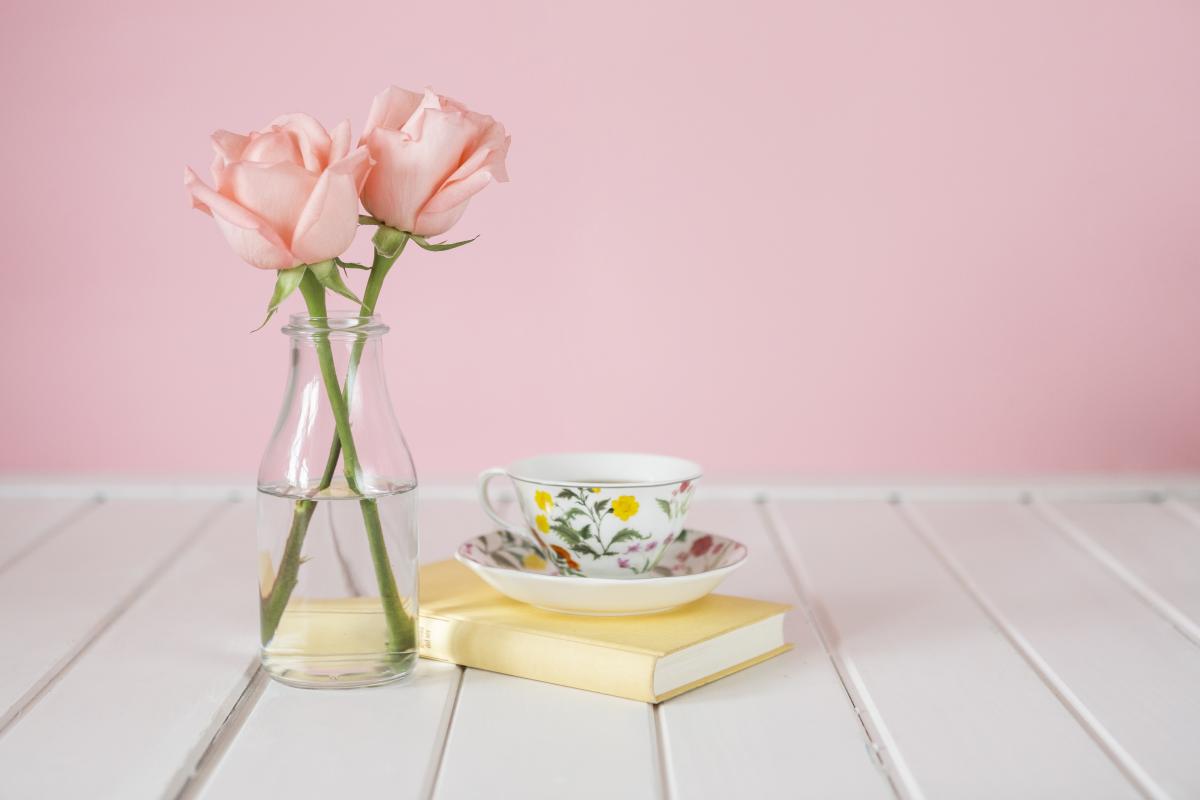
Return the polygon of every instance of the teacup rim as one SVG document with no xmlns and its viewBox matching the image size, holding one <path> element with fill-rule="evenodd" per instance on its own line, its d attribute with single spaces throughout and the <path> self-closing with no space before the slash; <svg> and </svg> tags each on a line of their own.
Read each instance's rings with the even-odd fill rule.
<svg viewBox="0 0 1200 800">
<path fill-rule="evenodd" d="M 682 457 L 651 453 L 604 451 L 582 451 L 548 453 L 525 457 L 514 461 L 503 468 L 508 477 L 512 480 L 528 484 L 569 488 L 587 488 L 599 486 L 604 489 L 616 489 L 651 488 L 681 484 L 698 480 L 703 477 L 703 471 L 698 463 Z M 559 479 L 544 479 L 521 473 L 522 465 L 541 459 L 563 458 L 561 457 L 589 458 L 594 457 L 651 458 L 675 461 L 684 467 L 684 476 L 669 480 L 605 482 Z"/>
</svg>

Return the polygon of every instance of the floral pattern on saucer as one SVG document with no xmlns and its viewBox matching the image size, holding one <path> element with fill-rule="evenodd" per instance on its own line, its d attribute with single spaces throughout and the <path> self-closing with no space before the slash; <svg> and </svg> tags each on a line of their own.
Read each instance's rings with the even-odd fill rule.
<svg viewBox="0 0 1200 800">
<path fill-rule="evenodd" d="M 718 535 L 685 529 L 661 549 L 635 541 L 626 545 L 618 560 L 621 567 L 629 570 L 630 577 L 668 577 L 700 574 L 735 564 L 746 557 L 744 545 Z M 530 540 L 502 530 L 476 537 L 461 545 L 459 551 L 462 556 L 480 564 L 524 572 L 548 575 L 560 574 L 548 560 L 546 552 Z M 563 574 L 582 576 L 570 553 L 555 545 L 550 545 Z"/>
</svg>

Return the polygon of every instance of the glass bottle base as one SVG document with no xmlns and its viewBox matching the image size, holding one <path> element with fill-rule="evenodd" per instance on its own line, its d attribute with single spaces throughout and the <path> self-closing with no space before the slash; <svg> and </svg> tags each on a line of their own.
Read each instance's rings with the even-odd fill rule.
<svg viewBox="0 0 1200 800">
<path fill-rule="evenodd" d="M 332 689 L 370 687 L 402 682 L 414 673 L 418 655 L 414 652 L 383 654 L 332 656 L 304 656 L 271 654 L 264 652 L 261 657 L 263 669 L 272 679 L 289 686 L 300 688 L 323 688 Z"/>
</svg>

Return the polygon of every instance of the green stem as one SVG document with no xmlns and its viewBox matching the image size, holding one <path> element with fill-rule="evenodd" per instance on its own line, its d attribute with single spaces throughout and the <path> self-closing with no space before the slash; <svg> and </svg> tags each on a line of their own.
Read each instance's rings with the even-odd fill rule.
<svg viewBox="0 0 1200 800">
<path fill-rule="evenodd" d="M 272 639 L 298 579 L 302 547 L 316 505 L 311 499 L 296 500 L 291 524 L 277 576 L 267 597 L 262 602 L 261 635 L 264 646 Z M 385 610 L 400 608 L 403 615 L 382 536 L 376 538 L 371 535 L 371 526 L 368 521 L 368 536 Z M 389 257 L 376 252 L 372 269 L 363 295 L 362 316 L 373 314 L 385 277 L 407 244 L 404 239 L 395 254 Z M 324 491 L 331 485 L 342 450 L 340 431 L 333 436 L 324 470 L 316 492 Z M 365 340 L 359 340 L 353 346 L 345 384 L 343 408 L 348 407 L 354 380 L 365 345 Z M 364 519 L 371 517 L 378 523 L 378 513 L 374 500 L 364 500 L 371 508 L 363 507 Z M 395 640 L 398 627 L 390 615 L 389 626 Z M 412 642 L 411 623 L 409 619 L 407 641 Z M 324 308 L 324 294 L 320 298 L 320 308 Z"/>
<path fill-rule="evenodd" d="M 291 594 L 298 580 L 298 572 L 301 561 L 301 555 L 303 540 L 316 505 L 315 501 L 308 499 L 296 500 L 291 524 L 277 576 L 267 597 L 263 600 L 260 617 L 261 641 L 265 646 L 272 639 Z"/>
<path fill-rule="evenodd" d="M 393 257 L 385 257 L 376 251 L 371 272 L 362 298 L 363 302 L 360 312 L 364 317 L 374 314 L 374 308 L 388 272 L 403 250 L 406 239 Z M 348 407 L 359 363 L 365 347 L 365 340 L 361 339 L 354 344 L 348 366 L 344 394 Z M 340 437 L 335 433 L 330 448 L 320 489 L 329 488 L 341 451 Z"/>
<path fill-rule="evenodd" d="M 351 430 L 346 400 L 337 373 L 331 346 L 327 336 L 318 335 L 315 343 L 319 365 L 341 446 L 343 467 L 349 488 L 360 497 L 360 505 L 380 591 L 380 596 L 389 632 L 389 643 L 394 650 L 411 650 L 415 640 L 414 622 L 407 614 L 402 606 L 387 552 L 376 500 L 365 496 L 359 481 L 359 459 L 356 445 Z M 313 275 L 306 274 L 300 285 L 311 318 L 326 317 L 325 289 Z"/>
</svg>

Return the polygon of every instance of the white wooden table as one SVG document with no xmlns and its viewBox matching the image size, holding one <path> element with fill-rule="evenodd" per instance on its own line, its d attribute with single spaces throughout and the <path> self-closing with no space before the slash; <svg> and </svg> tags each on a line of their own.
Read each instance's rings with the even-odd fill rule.
<svg viewBox="0 0 1200 800">
<path fill-rule="evenodd" d="M 113 486 L 19 482 L 0 483 L 0 798 L 511 797 L 515 798 L 670 797 L 1038 798 L 1200 797 L 1200 504 L 1200 481 L 1017 483 L 990 486 L 704 487 L 688 522 L 727 533 L 748 543 L 752 559 L 722 590 L 795 604 L 787 628 L 793 652 L 657 706 L 425 661 L 415 679 L 403 686 L 342 692 L 294 690 L 268 681 L 257 668 L 254 511 L 250 495 L 212 486 Z M 421 536 L 425 560 L 446 559 L 459 541 L 488 527 L 466 488 L 424 491 Z"/>
</svg>

